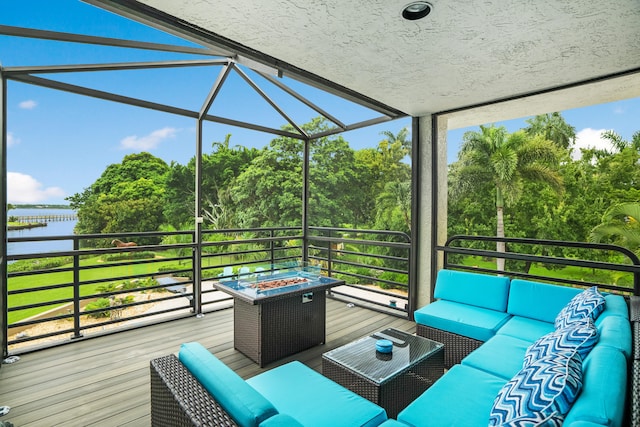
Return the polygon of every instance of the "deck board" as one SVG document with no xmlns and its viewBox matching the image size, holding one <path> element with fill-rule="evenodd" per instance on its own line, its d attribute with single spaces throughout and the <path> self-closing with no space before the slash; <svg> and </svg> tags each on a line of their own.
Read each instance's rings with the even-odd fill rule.
<svg viewBox="0 0 640 427">
<path fill-rule="evenodd" d="M 181 343 L 197 340 L 245 379 L 261 372 L 292 360 L 298 360 L 321 372 L 321 354 L 360 337 L 388 327 L 393 327 L 413 333 L 416 325 L 408 320 L 358 307 L 350 307 L 341 300 L 327 299 L 326 343 L 286 358 L 262 368 L 233 348 L 233 311 L 229 309 L 208 313 L 202 318 L 191 317 L 85 340 L 70 344 L 23 354 L 19 362 L 0 367 L 0 406 L 11 406 L 10 414 L 0 419 L 21 427 L 52 426 L 146 426 L 150 425 L 149 382 L 149 361 L 153 358 L 177 352 Z"/>
</svg>

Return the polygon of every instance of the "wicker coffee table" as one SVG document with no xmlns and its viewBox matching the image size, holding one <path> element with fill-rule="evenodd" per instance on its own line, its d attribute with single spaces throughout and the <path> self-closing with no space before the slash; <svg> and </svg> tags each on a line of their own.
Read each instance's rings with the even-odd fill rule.
<svg viewBox="0 0 640 427">
<path fill-rule="evenodd" d="M 440 343 L 391 328 L 360 339 L 323 354 L 322 359 L 322 371 L 324 375 L 365 398 L 385 408 L 390 418 L 395 418 L 397 414 L 442 376 L 444 372 L 444 346 Z M 377 339 L 387 339 L 393 341 L 393 350 L 391 354 L 376 353 L 375 346 Z"/>
</svg>

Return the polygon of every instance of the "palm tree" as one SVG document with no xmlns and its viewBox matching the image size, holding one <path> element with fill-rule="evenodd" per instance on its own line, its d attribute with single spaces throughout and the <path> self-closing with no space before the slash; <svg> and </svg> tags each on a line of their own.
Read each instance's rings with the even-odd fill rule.
<svg viewBox="0 0 640 427">
<path fill-rule="evenodd" d="M 553 142 L 559 147 L 564 149 L 568 149 L 575 143 L 576 135 L 575 128 L 566 122 L 559 112 L 554 112 L 535 116 L 534 118 L 525 121 L 530 125 L 524 130 L 530 135 L 541 135 L 546 139 Z"/>
<path fill-rule="evenodd" d="M 470 131 L 463 134 L 463 142 L 459 156 L 458 178 L 455 182 L 458 188 L 452 188 L 452 196 L 474 188 L 481 183 L 492 182 L 496 190 L 495 201 L 497 220 L 496 234 L 499 238 L 504 237 L 504 205 L 517 200 L 522 190 L 524 180 L 532 180 L 547 183 L 560 192 L 563 188 L 562 179 L 554 167 L 558 164 L 560 154 L 556 145 L 539 134 L 531 136 L 522 130 L 509 134 L 504 126 L 480 126 L 480 132 Z M 504 270 L 504 259 L 497 258 L 497 268 L 500 272 Z M 505 252 L 505 242 L 497 242 L 497 252 Z"/>
<path fill-rule="evenodd" d="M 390 147 L 395 144 L 399 144 L 405 151 L 405 153 L 411 157 L 412 151 L 412 142 L 409 136 L 409 131 L 408 127 L 403 127 L 397 134 L 397 135 L 390 131 L 384 131 L 379 133 L 387 138 L 385 138 Z"/>
<path fill-rule="evenodd" d="M 632 148 L 636 150 L 640 150 L 640 131 L 635 132 L 632 137 L 632 141 L 627 141 L 623 139 L 621 135 L 612 130 L 607 130 L 601 133 L 601 138 L 608 140 L 616 152 L 622 152 L 626 148 Z"/>
<path fill-rule="evenodd" d="M 598 243 L 607 240 L 631 250 L 640 255 L 640 203 L 634 202 L 612 205 L 603 215 L 601 224 L 593 228 L 588 239 L 592 242 Z"/>
<path fill-rule="evenodd" d="M 378 211 L 378 215 L 392 215 L 394 211 L 399 211 L 402 217 L 406 229 L 410 234 L 411 228 L 411 181 L 405 181 L 401 182 L 397 181 L 390 181 L 385 184 L 384 191 L 379 195 L 377 200 L 379 205 Z"/>
</svg>

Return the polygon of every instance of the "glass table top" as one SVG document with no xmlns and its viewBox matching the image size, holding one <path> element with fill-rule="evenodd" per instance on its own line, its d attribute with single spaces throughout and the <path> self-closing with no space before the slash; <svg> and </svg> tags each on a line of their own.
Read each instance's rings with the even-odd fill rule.
<svg viewBox="0 0 640 427">
<path fill-rule="evenodd" d="M 392 379 L 436 353 L 442 348 L 443 344 L 428 339 L 390 328 L 352 342 L 323 354 L 324 358 L 343 366 L 376 383 L 381 384 Z M 389 354 L 383 354 L 376 351 L 375 344 L 378 339 L 386 339 L 392 341 L 394 350 Z"/>
</svg>

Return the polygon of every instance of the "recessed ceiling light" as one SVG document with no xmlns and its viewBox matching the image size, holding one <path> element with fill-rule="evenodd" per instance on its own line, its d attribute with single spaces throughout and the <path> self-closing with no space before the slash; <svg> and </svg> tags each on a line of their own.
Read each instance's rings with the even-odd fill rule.
<svg viewBox="0 0 640 427">
<path fill-rule="evenodd" d="M 408 20 L 417 20 L 426 17 L 430 13 L 432 9 L 432 5 L 425 1 L 414 1 L 403 8 L 402 13 L 402 17 Z"/>
</svg>

